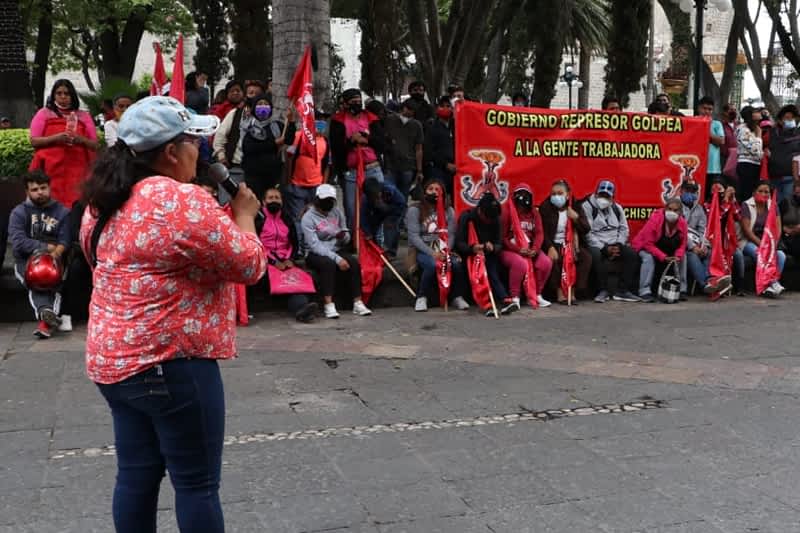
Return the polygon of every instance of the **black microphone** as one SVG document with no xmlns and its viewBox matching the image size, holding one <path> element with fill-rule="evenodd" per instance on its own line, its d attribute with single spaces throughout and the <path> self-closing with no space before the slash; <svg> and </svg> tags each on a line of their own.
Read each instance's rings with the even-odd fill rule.
<svg viewBox="0 0 800 533">
<path fill-rule="evenodd" d="M 227 168 L 221 163 L 217 162 L 209 166 L 208 171 L 209 178 L 223 188 L 232 198 L 236 196 L 239 191 L 239 186 L 231 177 Z M 256 220 L 263 222 L 265 218 L 263 213 L 260 208 L 255 216 Z"/>
</svg>

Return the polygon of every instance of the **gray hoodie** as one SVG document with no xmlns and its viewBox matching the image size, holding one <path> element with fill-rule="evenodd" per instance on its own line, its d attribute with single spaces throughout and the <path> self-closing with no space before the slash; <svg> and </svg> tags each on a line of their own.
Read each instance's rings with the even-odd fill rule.
<svg viewBox="0 0 800 533">
<path fill-rule="evenodd" d="M 436 226 L 437 214 L 434 209 L 426 221 L 420 221 L 420 205 L 409 205 L 406 216 L 406 223 L 409 245 L 415 248 L 422 253 L 433 256 L 435 251 L 439 251 L 438 245 L 436 250 L 431 246 L 440 239 Z M 456 220 L 454 211 L 452 207 L 448 207 L 445 214 L 448 227 L 448 241 L 447 245 L 450 250 L 453 250 L 455 241 L 456 231 Z"/>
<path fill-rule="evenodd" d="M 346 220 L 340 209 L 335 207 L 327 214 L 322 213 L 312 204 L 301 219 L 301 227 L 303 234 L 306 251 L 328 258 L 338 263 L 342 258 L 337 253 L 341 247 L 350 241 L 350 233 L 346 225 Z M 344 232 L 343 238 L 336 238 L 340 232 Z"/>
<path fill-rule="evenodd" d="M 688 229 L 687 244 L 687 250 L 690 250 L 699 245 L 710 244 L 705 240 L 705 236 L 707 221 L 707 217 L 704 208 L 698 200 L 690 209 L 684 204 L 682 205 L 684 218 L 687 220 Z"/>
<path fill-rule="evenodd" d="M 583 209 L 590 226 L 590 230 L 587 236 L 588 245 L 595 248 L 603 248 L 608 245 L 619 244 L 627 244 L 629 235 L 629 228 L 623 209 L 617 202 L 605 209 L 600 209 L 597 203 L 597 196 L 593 193 L 583 204 Z"/>
</svg>

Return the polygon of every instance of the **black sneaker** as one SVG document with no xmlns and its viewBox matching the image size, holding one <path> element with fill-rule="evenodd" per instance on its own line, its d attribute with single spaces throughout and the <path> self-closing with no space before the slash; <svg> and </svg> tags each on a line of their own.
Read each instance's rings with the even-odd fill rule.
<svg viewBox="0 0 800 533">
<path fill-rule="evenodd" d="M 504 301 L 500 310 L 500 314 L 507 315 L 512 313 L 520 309 L 521 307 L 518 299 L 511 298 Z"/>
<path fill-rule="evenodd" d="M 639 301 L 643 302 L 644 303 L 652 303 L 656 302 L 652 294 L 649 293 L 640 297 L 639 296 Z M 620 300 L 623 301 L 632 301 L 630 300 Z"/>
<path fill-rule="evenodd" d="M 625 291 L 621 292 L 617 292 L 613 297 L 613 301 L 632 302 L 641 302 L 642 300 L 640 297 L 635 295 L 629 291 Z"/>
<path fill-rule="evenodd" d="M 314 302 L 309 302 L 296 312 L 295 317 L 297 321 L 304 323 L 308 323 L 313 322 L 315 318 L 318 311 L 318 304 Z"/>
<path fill-rule="evenodd" d="M 39 315 L 40 319 L 48 325 L 52 329 L 56 328 L 61 325 L 61 320 L 54 311 L 53 309 L 47 306 L 44 306 L 39 309 Z"/>
</svg>

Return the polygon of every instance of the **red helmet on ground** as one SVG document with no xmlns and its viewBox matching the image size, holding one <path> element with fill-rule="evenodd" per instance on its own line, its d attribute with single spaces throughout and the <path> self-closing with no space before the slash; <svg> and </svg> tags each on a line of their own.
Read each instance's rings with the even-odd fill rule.
<svg viewBox="0 0 800 533">
<path fill-rule="evenodd" d="M 62 281 L 63 269 L 60 262 L 51 255 L 45 251 L 37 251 L 29 258 L 24 275 L 26 286 L 32 289 L 45 291 L 54 289 L 58 287 Z"/>
</svg>

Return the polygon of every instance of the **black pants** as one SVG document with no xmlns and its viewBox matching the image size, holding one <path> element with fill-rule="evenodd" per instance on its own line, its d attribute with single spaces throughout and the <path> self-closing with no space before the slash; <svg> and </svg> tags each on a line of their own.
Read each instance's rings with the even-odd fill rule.
<svg viewBox="0 0 800 533">
<path fill-rule="evenodd" d="M 613 262 L 622 261 L 622 273 L 621 282 L 618 287 L 618 291 L 627 291 L 637 284 L 636 273 L 639 260 L 638 255 L 630 246 L 622 245 L 620 256 L 614 259 Z M 609 265 L 612 261 L 605 256 L 603 249 L 594 247 L 589 247 L 592 257 L 592 266 L 594 269 L 597 280 L 597 290 L 608 290 L 608 277 Z"/>
<path fill-rule="evenodd" d="M 736 168 L 738 179 L 738 183 L 736 187 L 736 198 L 739 203 L 743 202 L 752 196 L 754 190 L 760 179 L 760 165 L 755 163 L 739 162 Z"/>
<path fill-rule="evenodd" d="M 331 259 L 327 257 L 318 255 L 310 252 L 306 258 L 306 264 L 318 273 L 319 283 L 319 291 L 323 297 L 330 297 L 334 296 L 337 283 L 337 275 L 347 279 L 349 283 L 352 298 L 359 298 L 361 295 L 361 274 L 360 265 L 358 261 L 354 256 L 340 252 L 339 254 L 350 266 L 349 270 L 345 272 L 340 271 L 338 265 Z"/>
<path fill-rule="evenodd" d="M 782 240 L 783 246 L 784 244 L 786 254 L 792 256 L 796 261 L 800 260 L 800 237 L 797 236 L 793 237 L 788 237 L 784 236 Z"/>
</svg>

